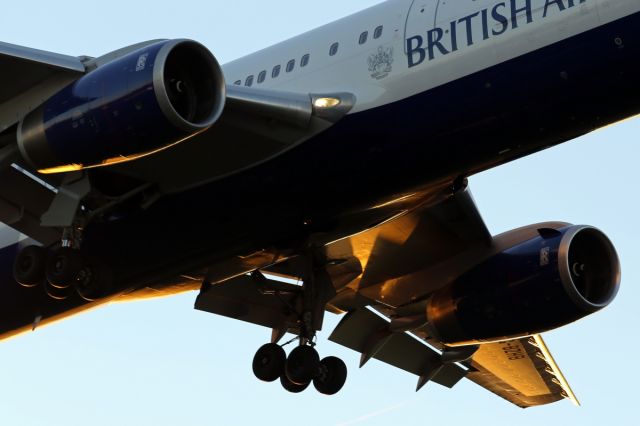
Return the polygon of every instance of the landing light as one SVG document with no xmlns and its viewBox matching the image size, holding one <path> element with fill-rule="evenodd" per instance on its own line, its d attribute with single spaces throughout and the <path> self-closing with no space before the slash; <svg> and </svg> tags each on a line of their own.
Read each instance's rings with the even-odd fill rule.
<svg viewBox="0 0 640 426">
<path fill-rule="evenodd" d="M 317 108 L 331 108 L 337 106 L 341 103 L 341 100 L 337 98 L 327 97 L 324 97 L 314 100 L 314 106 Z"/>
</svg>

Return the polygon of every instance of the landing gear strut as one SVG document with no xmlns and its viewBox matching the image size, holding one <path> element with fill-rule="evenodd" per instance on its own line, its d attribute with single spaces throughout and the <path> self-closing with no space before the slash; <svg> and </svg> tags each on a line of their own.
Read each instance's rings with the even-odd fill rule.
<svg viewBox="0 0 640 426">
<path fill-rule="evenodd" d="M 335 357 L 327 357 L 321 360 L 315 346 L 316 331 L 321 329 L 325 306 L 335 293 L 334 287 L 324 267 L 315 267 L 324 264 L 322 260 L 310 254 L 299 258 L 299 268 L 303 282 L 299 300 L 301 308 L 297 324 L 298 336 L 281 346 L 276 343 L 284 333 L 284 329 L 275 334 L 272 342 L 261 347 L 253 358 L 253 372 L 258 379 L 269 382 L 274 381 L 279 378 L 282 386 L 288 391 L 294 393 L 302 392 L 312 383 L 321 394 L 332 395 L 336 393 L 344 386 L 347 376 L 347 368 L 343 361 Z M 299 344 L 286 356 L 282 347 L 297 340 Z"/>
</svg>

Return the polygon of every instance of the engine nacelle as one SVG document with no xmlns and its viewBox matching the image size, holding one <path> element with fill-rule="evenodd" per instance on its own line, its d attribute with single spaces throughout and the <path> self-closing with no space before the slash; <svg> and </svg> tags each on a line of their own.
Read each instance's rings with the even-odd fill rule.
<svg viewBox="0 0 640 426">
<path fill-rule="evenodd" d="M 448 286 L 434 293 L 427 304 L 427 325 L 436 338 L 450 346 L 473 344 L 511 339 L 543 332 L 568 324 L 605 307 L 614 299 L 618 291 L 621 277 L 619 261 L 613 245 L 601 231 L 589 226 L 571 226 L 560 229 L 542 229 L 539 236 L 519 244 L 496 255 L 472 269 Z"/>
<path fill-rule="evenodd" d="M 40 173 L 64 172 L 117 163 L 142 157 L 176 144 L 210 127 L 221 115 L 225 101 L 225 83 L 221 68 L 214 56 L 202 44 L 189 40 L 169 40 L 152 44 L 118 58 L 90 72 L 59 92 L 25 117 L 19 125 L 17 136 L 19 148 L 23 157 Z"/>
</svg>

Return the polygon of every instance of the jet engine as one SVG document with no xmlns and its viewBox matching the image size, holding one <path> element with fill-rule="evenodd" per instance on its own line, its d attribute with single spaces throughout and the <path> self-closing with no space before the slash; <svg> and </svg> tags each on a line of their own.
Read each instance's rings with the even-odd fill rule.
<svg viewBox="0 0 640 426">
<path fill-rule="evenodd" d="M 560 229 L 540 229 L 538 236 L 516 245 L 488 259 L 465 273 L 451 284 L 439 290 L 432 295 L 426 306 L 427 325 L 435 338 L 450 346 L 456 346 L 517 338 L 550 330 L 577 320 L 606 306 L 614 299 L 618 291 L 621 277 L 619 261 L 613 245 L 601 231 L 589 226 L 568 226 Z"/>
<path fill-rule="evenodd" d="M 128 161 L 153 153 L 176 144 L 210 127 L 221 115 L 225 101 L 225 83 L 221 68 L 214 56 L 202 44 L 189 40 L 180 39 L 159 42 L 129 53 L 91 71 L 53 96 L 25 117 L 19 125 L 17 136 L 19 149 L 25 160 L 41 173 L 64 172 Z"/>
</svg>

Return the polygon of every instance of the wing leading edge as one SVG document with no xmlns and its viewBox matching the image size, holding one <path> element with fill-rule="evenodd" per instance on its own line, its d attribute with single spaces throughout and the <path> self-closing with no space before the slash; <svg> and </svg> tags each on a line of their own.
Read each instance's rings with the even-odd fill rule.
<svg viewBox="0 0 640 426">
<path fill-rule="evenodd" d="M 0 85 L 0 131 L 3 131 L 17 122 L 27 112 L 39 104 L 64 86 L 85 73 L 85 66 L 80 58 L 6 43 L 0 42 L 0 78 L 4 83 Z"/>
</svg>

